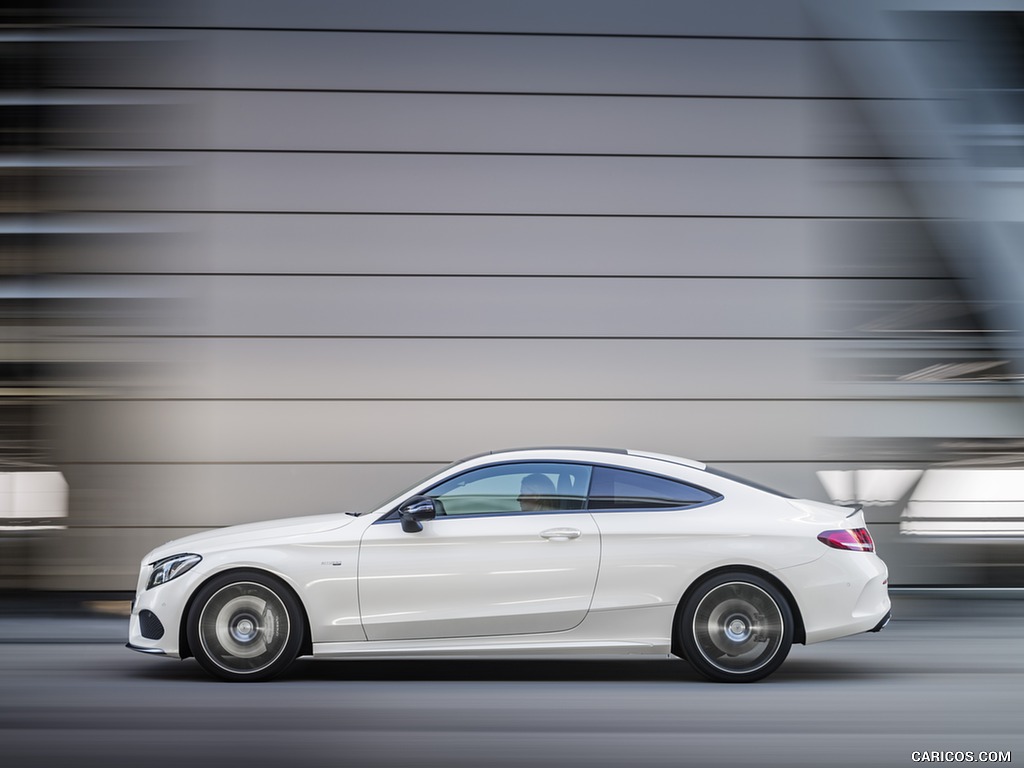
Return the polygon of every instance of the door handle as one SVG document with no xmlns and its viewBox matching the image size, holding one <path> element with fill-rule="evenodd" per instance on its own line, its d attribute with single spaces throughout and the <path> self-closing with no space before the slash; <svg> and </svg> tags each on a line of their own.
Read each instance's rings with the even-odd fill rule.
<svg viewBox="0 0 1024 768">
<path fill-rule="evenodd" d="M 581 533 L 578 529 L 570 528 L 553 528 L 541 532 L 540 536 L 545 539 L 557 541 L 565 541 L 580 537 Z"/>
</svg>

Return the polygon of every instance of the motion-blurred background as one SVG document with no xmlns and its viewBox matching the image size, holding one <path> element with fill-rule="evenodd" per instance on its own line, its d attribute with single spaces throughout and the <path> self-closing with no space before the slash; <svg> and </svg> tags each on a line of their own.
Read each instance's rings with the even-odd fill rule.
<svg viewBox="0 0 1024 768">
<path fill-rule="evenodd" d="M 796 0 L 556 0 L 83 2 L 5 4 L 0 32 L 0 589 L 132 590 L 143 553 L 161 542 L 205 528 L 279 517 L 365 508 L 460 456 L 503 447 L 552 444 L 622 446 L 691 456 L 800 496 L 863 505 L 894 584 L 1024 586 L 1024 413 L 1020 378 L 1024 361 L 1024 15 L 1007 2 L 807 3 Z"/>
</svg>

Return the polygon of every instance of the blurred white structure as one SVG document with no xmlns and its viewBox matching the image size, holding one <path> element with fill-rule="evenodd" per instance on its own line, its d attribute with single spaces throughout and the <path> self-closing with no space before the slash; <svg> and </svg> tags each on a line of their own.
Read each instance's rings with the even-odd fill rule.
<svg viewBox="0 0 1024 768">
<path fill-rule="evenodd" d="M 821 470 L 816 473 L 833 503 L 844 505 L 859 504 L 877 506 L 891 506 L 903 499 L 922 475 L 922 469 L 858 469 L 856 470 Z"/>
<path fill-rule="evenodd" d="M 902 516 L 900 527 L 901 533 L 912 535 L 976 539 L 980 537 L 1005 538 L 1024 538 L 1024 468 L 939 468 L 926 471 L 917 486 Z"/>
<path fill-rule="evenodd" d="M 51 529 L 62 529 L 66 527 L 63 523 L 68 514 L 68 486 L 61 472 L 47 471 L 29 471 L 25 472 L 0 472 L 0 531 L 17 531 Z"/>
<path fill-rule="evenodd" d="M 1024 538 L 1024 468 L 963 467 L 941 467 L 929 469 L 883 469 L 825 470 L 816 473 L 833 503 L 844 505 L 862 505 L 866 507 L 892 507 L 906 500 L 900 516 L 900 533 L 914 536 L 972 540 L 992 538 Z"/>
</svg>

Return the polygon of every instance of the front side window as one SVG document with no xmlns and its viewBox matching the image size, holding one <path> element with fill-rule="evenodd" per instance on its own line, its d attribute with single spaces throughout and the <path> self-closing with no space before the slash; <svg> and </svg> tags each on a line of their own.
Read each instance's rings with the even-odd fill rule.
<svg viewBox="0 0 1024 768">
<path fill-rule="evenodd" d="M 594 467 L 589 503 L 589 509 L 596 510 L 636 509 L 661 509 L 676 508 L 706 503 L 718 499 L 720 495 L 679 481 L 640 472 L 604 467 Z"/>
<path fill-rule="evenodd" d="M 512 513 L 529 513 L 579 510 L 584 508 L 590 477 L 591 468 L 587 466 L 561 463 L 513 463 L 472 470 L 445 481 L 425 493 L 440 502 L 441 511 L 447 516 Z"/>
</svg>

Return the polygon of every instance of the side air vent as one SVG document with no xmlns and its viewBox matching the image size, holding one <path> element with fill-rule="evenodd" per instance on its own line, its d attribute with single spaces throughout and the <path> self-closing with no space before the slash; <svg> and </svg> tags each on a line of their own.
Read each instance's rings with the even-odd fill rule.
<svg viewBox="0 0 1024 768">
<path fill-rule="evenodd" d="M 139 614 L 140 630 L 142 635 L 148 639 L 157 640 L 161 638 L 164 634 L 164 627 L 158 617 L 152 611 L 143 609 Z"/>
</svg>

